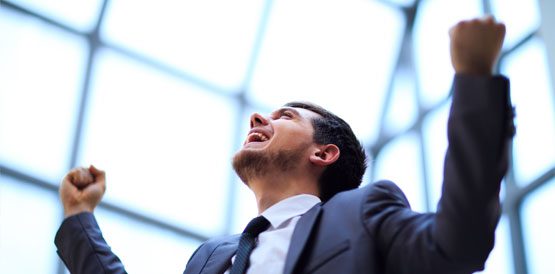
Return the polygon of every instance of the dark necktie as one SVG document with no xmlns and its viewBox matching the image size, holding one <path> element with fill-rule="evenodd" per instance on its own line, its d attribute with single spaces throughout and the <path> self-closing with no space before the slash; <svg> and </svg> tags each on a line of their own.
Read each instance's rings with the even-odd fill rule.
<svg viewBox="0 0 555 274">
<path fill-rule="evenodd" d="M 240 239 L 239 244 L 236 255 L 235 260 L 231 268 L 230 274 L 245 274 L 248 267 L 250 254 L 255 246 L 255 240 L 257 236 L 268 228 L 270 224 L 268 220 L 262 216 L 260 216 L 251 220 L 243 232 Z"/>
</svg>

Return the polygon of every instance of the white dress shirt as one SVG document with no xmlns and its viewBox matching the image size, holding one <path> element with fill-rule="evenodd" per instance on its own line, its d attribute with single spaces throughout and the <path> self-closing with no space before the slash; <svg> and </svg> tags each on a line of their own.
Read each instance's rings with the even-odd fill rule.
<svg viewBox="0 0 555 274">
<path fill-rule="evenodd" d="M 279 274 L 283 273 L 286 257 L 294 229 L 300 217 L 315 205 L 321 201 L 317 196 L 306 194 L 302 194 L 287 198 L 273 205 L 264 211 L 261 215 L 265 217 L 270 223 L 270 227 L 259 235 L 257 239 L 257 244 L 250 256 L 249 266 L 247 270 L 247 274 Z M 230 268 L 224 273 L 229 274 Z M 234 262 L 235 256 L 230 259 Z"/>
</svg>

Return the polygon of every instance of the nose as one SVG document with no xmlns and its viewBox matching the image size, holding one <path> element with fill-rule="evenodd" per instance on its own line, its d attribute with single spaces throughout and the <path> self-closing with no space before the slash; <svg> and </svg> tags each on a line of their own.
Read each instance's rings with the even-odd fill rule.
<svg viewBox="0 0 555 274">
<path fill-rule="evenodd" d="M 251 115 L 250 122 L 250 128 L 252 128 L 256 126 L 263 126 L 268 124 L 268 120 L 258 113 L 254 113 Z"/>
</svg>

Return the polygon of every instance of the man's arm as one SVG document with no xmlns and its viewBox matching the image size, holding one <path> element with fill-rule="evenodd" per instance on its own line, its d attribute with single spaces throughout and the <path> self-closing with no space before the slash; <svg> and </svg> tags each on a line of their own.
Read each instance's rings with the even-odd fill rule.
<svg viewBox="0 0 555 274">
<path fill-rule="evenodd" d="M 108 245 L 102 236 L 101 231 L 92 213 L 100 201 L 105 191 L 105 173 L 92 166 L 87 169 L 83 168 L 77 168 L 70 171 L 63 179 L 59 190 L 60 196 L 64 209 L 64 215 L 65 219 L 57 232 L 55 239 L 58 254 L 65 264 L 71 273 L 126 273 L 122 263 L 117 256 L 113 253 Z"/>
<path fill-rule="evenodd" d="M 495 229 L 500 214 L 499 197 L 500 183 L 507 169 L 507 150 L 512 132 L 512 114 L 508 98 L 508 80 L 501 76 L 492 76 L 492 71 L 500 51 L 505 31 L 504 25 L 496 23 L 491 17 L 460 22 L 450 30 L 452 62 L 456 72 L 452 105 L 448 125 L 448 134 L 449 146 L 446 154 L 442 195 L 436 214 L 419 214 L 411 211 L 403 195 L 397 187 L 389 183 L 382 183 L 376 186 L 376 199 L 365 206 L 368 210 L 365 216 L 372 216 L 365 222 L 376 227 L 380 250 L 385 260 L 385 268 L 388 273 L 470 273 L 482 269 L 486 259 L 493 246 Z"/>
</svg>

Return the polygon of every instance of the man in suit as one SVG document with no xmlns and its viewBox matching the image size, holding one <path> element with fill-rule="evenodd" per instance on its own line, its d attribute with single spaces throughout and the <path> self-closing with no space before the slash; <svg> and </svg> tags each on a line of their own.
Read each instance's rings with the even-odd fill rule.
<svg viewBox="0 0 555 274">
<path fill-rule="evenodd" d="M 494 244 L 494 233 L 500 213 L 498 194 L 501 180 L 507 169 L 507 148 L 514 131 L 507 79 L 501 76 L 493 76 L 492 71 L 500 51 L 505 32 L 504 26 L 490 17 L 459 22 L 450 30 L 452 63 L 455 69 L 454 92 L 448 127 L 449 146 L 445 161 L 443 193 L 436 213 L 421 214 L 412 211 L 402 191 L 392 182 L 380 181 L 358 189 L 365 169 L 365 154 L 347 123 L 321 107 L 308 103 L 290 103 L 266 116 L 255 113 L 250 118 L 251 129 L 243 146 L 234 157 L 233 166 L 240 178 L 255 194 L 260 216 L 249 224 L 242 235 L 227 236 L 207 241 L 198 248 L 187 263 L 185 273 L 398 273 L 471 273 L 483 269 L 485 261 Z M 104 240 L 92 212 L 103 196 L 105 185 L 104 172 L 92 167 L 71 170 L 61 183 L 60 192 L 66 218 L 55 237 L 58 253 L 72 273 L 125 273 L 123 266 Z"/>
</svg>

